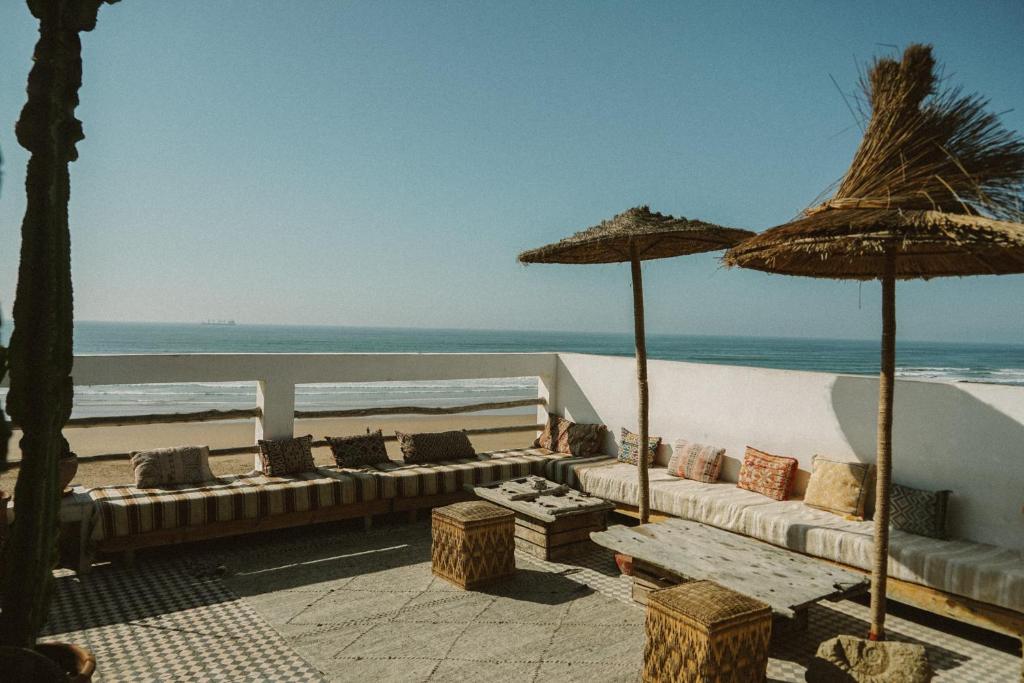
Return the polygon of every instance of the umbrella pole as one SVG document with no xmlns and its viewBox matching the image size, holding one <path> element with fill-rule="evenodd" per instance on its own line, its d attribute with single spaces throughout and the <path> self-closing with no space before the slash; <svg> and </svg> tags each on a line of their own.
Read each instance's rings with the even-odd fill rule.
<svg viewBox="0 0 1024 683">
<path fill-rule="evenodd" d="M 871 625 L 869 635 L 869 640 L 884 640 L 889 533 L 893 397 L 896 322 L 895 307 L 895 252 L 891 249 L 886 252 L 882 282 L 882 314 L 883 320 L 879 393 L 876 463 L 876 505 L 874 515 L 874 560 L 872 570 L 872 588 L 870 606 Z"/>
<path fill-rule="evenodd" d="M 648 390 L 643 293 L 641 264 L 635 244 L 630 243 L 630 257 L 632 277 L 634 308 L 634 320 L 638 386 L 639 457 L 637 462 L 639 486 L 639 516 L 641 525 L 649 521 L 648 432 Z"/>
</svg>

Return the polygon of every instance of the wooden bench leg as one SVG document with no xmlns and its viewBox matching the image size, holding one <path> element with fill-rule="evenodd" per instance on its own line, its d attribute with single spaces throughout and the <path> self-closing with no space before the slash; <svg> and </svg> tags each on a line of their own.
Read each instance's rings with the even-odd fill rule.
<svg viewBox="0 0 1024 683">
<path fill-rule="evenodd" d="M 373 519 L 372 515 L 365 515 L 363 518 L 364 531 L 368 531 L 372 529 L 373 523 Z"/>
<path fill-rule="evenodd" d="M 132 547 L 123 551 L 122 556 L 122 560 L 126 568 L 130 571 L 134 571 L 135 567 L 135 551 Z"/>
<path fill-rule="evenodd" d="M 408 519 L 409 523 L 415 523 L 417 520 L 417 509 L 410 509 L 407 514 L 408 514 Z"/>
</svg>

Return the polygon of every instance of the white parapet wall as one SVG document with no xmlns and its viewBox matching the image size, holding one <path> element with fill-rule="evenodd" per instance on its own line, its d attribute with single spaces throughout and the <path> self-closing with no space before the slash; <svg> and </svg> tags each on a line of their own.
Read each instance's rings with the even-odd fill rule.
<svg viewBox="0 0 1024 683">
<path fill-rule="evenodd" d="M 798 459 L 802 473 L 797 482 L 797 493 L 801 495 L 815 454 L 843 460 L 873 462 L 875 452 L 878 379 L 868 377 L 662 361 L 650 361 L 650 434 L 662 437 L 669 446 L 679 437 L 727 448 L 723 478 L 735 482 L 746 445 Z M 1024 549 L 1024 387 L 975 384 L 955 384 L 907 380 L 895 383 L 893 481 L 917 488 L 952 491 L 949 516 L 951 536 Z M 636 431 L 636 368 L 634 359 L 559 353 L 554 408 L 576 421 L 604 423 L 611 429 L 606 447 L 613 453 L 621 426 Z"/>
<path fill-rule="evenodd" d="M 548 403 L 537 407 L 539 423 L 548 408 L 578 422 L 601 422 L 610 428 L 605 450 L 614 454 L 620 427 L 636 429 L 636 366 L 633 358 L 551 353 L 441 354 L 191 354 L 87 355 L 75 357 L 74 378 L 77 385 L 258 381 L 257 404 L 264 413 L 256 422 L 254 438 L 278 438 L 292 436 L 296 385 L 323 382 L 363 382 L 409 380 L 445 380 L 537 376 L 539 396 Z M 746 445 L 799 459 L 801 471 L 795 490 L 801 495 L 815 453 L 842 460 L 874 461 L 877 406 L 877 378 L 664 361 L 649 362 L 651 432 L 669 444 L 659 455 L 662 463 L 679 437 L 727 448 L 723 479 L 735 482 Z M 951 490 L 950 529 L 952 536 L 1024 549 L 1024 387 L 898 380 L 895 392 L 894 481 L 917 488 Z"/>
</svg>

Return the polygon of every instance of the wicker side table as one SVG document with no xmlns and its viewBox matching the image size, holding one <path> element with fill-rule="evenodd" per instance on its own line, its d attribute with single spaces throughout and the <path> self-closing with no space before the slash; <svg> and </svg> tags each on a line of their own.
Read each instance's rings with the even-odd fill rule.
<svg viewBox="0 0 1024 683">
<path fill-rule="evenodd" d="M 515 574 L 514 541 L 514 513 L 491 503 L 480 501 L 468 501 L 437 508 L 432 511 L 432 567 L 433 573 L 465 589 L 470 589 Z"/>
<path fill-rule="evenodd" d="M 771 608 L 766 604 L 709 581 L 694 581 L 650 593 L 647 605 L 643 681 L 647 683 L 676 681 L 745 683 L 765 680 L 772 620 Z"/>
</svg>

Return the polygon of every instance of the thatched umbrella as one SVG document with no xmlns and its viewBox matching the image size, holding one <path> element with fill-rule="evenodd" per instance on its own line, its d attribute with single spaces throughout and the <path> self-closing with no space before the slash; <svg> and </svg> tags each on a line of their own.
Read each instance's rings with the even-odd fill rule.
<svg viewBox="0 0 1024 683">
<path fill-rule="evenodd" d="M 975 96 L 963 96 L 957 89 L 938 92 L 930 46 L 911 45 L 900 60 L 877 60 L 862 83 L 872 110 L 868 126 L 852 164 L 831 200 L 807 210 L 792 222 L 768 230 L 734 247 L 723 257 L 727 264 L 784 274 L 836 279 L 881 280 L 883 320 L 877 437 L 877 500 L 874 521 L 875 553 L 872 570 L 871 639 L 883 639 L 888 555 L 889 502 L 895 339 L 895 281 L 901 279 L 1024 272 L 1024 225 L 1019 224 L 1024 183 L 1024 140 L 1001 126 L 996 116 L 985 112 L 987 102 Z"/>
<path fill-rule="evenodd" d="M 638 411 L 640 455 L 637 463 L 640 490 L 639 511 L 641 524 L 649 520 L 649 493 L 647 456 L 648 430 L 648 391 L 641 261 L 714 251 L 725 249 L 752 235 L 750 231 L 723 227 L 704 222 L 654 213 L 646 206 L 632 208 L 597 225 L 552 244 L 521 253 L 518 258 L 522 263 L 546 263 L 589 264 L 631 262 L 639 403 Z"/>
</svg>

